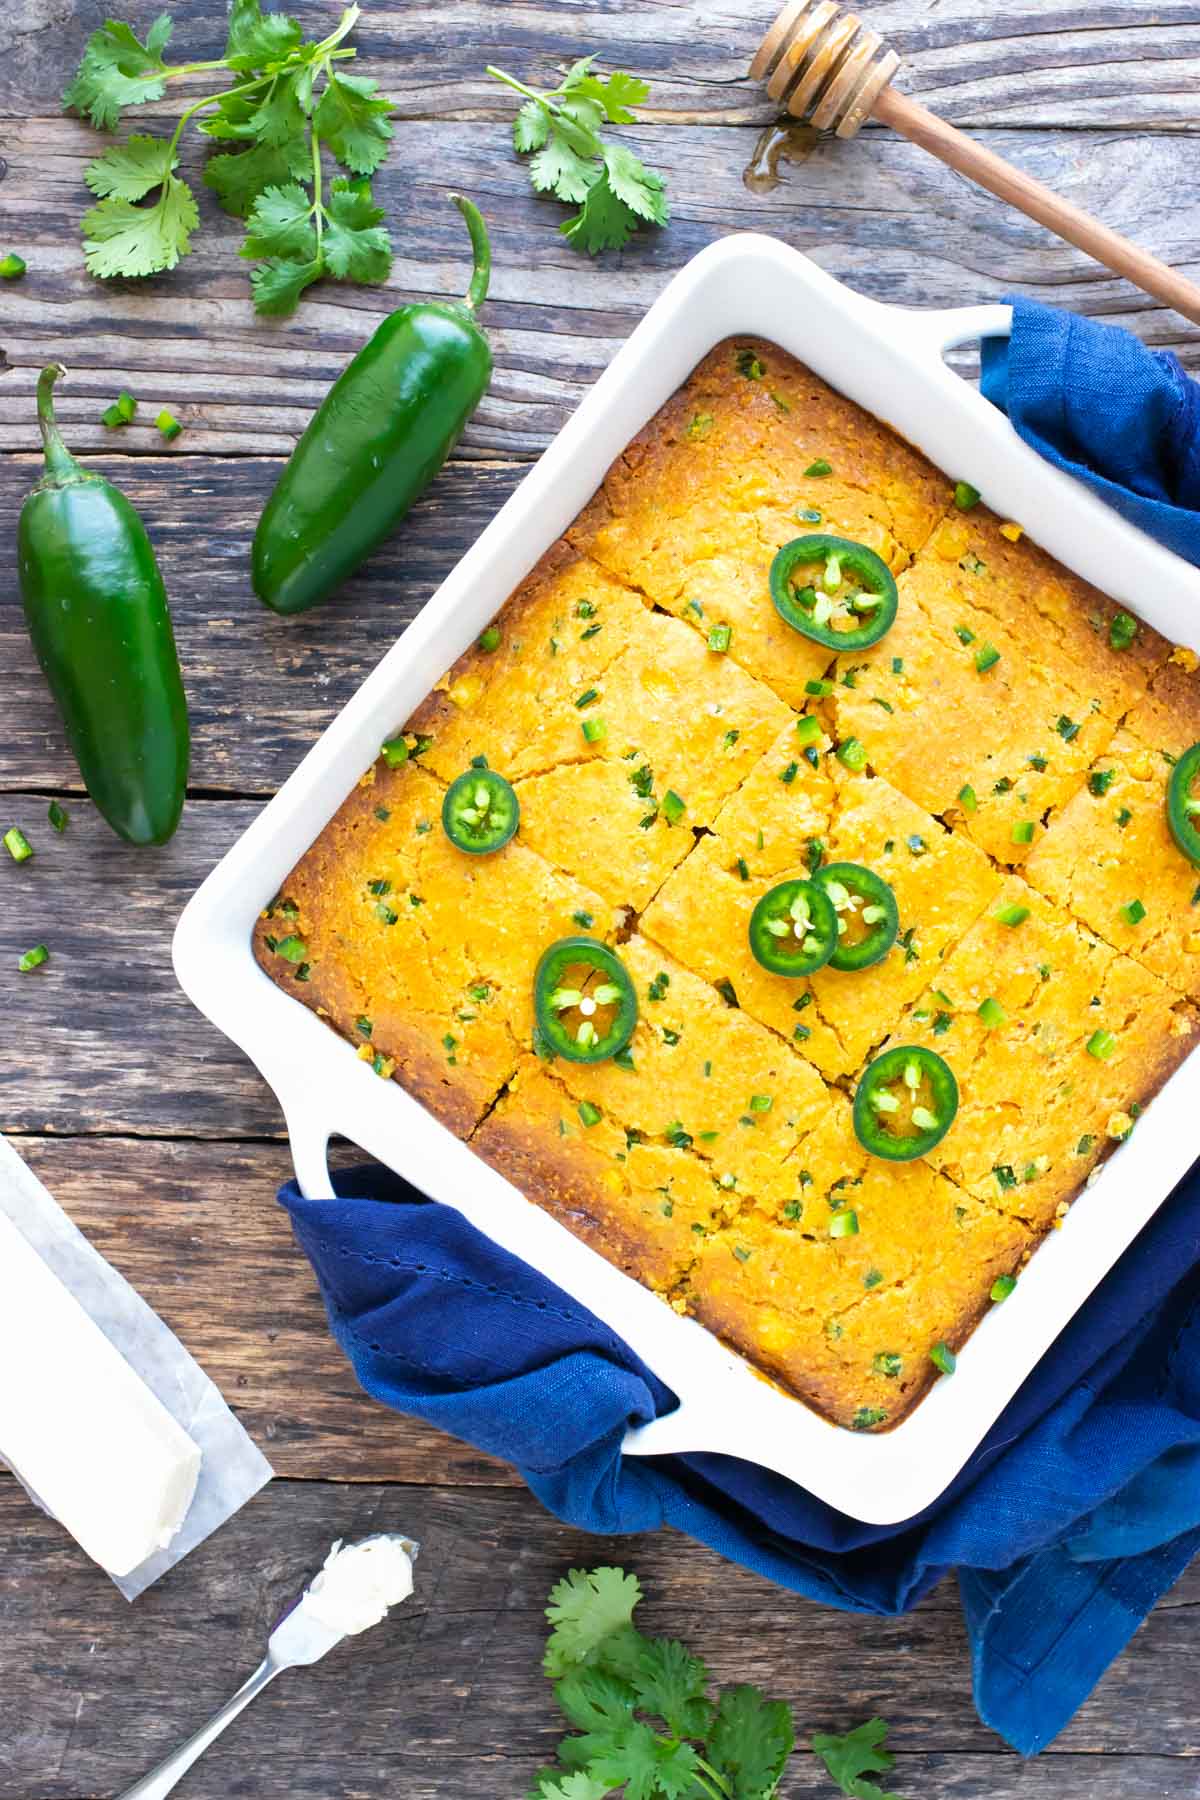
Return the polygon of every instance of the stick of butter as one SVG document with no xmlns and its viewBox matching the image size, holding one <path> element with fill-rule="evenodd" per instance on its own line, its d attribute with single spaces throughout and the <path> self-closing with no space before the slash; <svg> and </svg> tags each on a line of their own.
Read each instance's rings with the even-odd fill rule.
<svg viewBox="0 0 1200 1800">
<path fill-rule="evenodd" d="M 202 1452 L 0 1209 L 0 1455 L 43 1506 L 74 1536 L 86 1553 L 114 1577 L 126 1576 L 172 1540 L 188 1513 L 198 1480 Z"/>
</svg>

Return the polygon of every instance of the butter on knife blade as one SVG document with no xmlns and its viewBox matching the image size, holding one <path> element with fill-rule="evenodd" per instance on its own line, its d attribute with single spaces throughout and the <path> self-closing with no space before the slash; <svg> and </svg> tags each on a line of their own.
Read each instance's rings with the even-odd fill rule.
<svg viewBox="0 0 1200 1800">
<path fill-rule="evenodd" d="M 92 1558 L 114 1577 L 126 1576 L 171 1541 L 187 1514 L 200 1476 L 201 1451 L 7 1217 L 0 1210 L 0 1457 Z"/>
</svg>

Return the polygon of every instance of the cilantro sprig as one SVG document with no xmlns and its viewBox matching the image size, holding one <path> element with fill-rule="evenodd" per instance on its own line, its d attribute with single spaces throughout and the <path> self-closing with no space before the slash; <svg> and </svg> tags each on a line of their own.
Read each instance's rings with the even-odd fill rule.
<svg viewBox="0 0 1200 1800">
<path fill-rule="evenodd" d="M 594 54 L 575 61 L 556 90 L 538 91 L 490 64 L 485 72 L 513 89 L 525 99 L 513 123 L 513 140 L 517 153 L 530 156 L 529 173 L 533 189 L 580 208 L 559 227 L 570 244 L 593 255 L 604 249 L 623 247 L 640 224 L 667 225 L 670 215 L 664 178 L 645 167 L 627 145 L 603 137 L 601 126 L 635 122 L 635 106 L 648 98 L 649 86 L 643 79 L 617 69 L 604 80 L 593 72 Z"/>
<path fill-rule="evenodd" d="M 193 118 L 202 133 L 231 147 L 209 158 L 203 177 L 226 211 L 247 220 L 241 255 L 257 263 L 250 276 L 256 309 L 263 314 L 291 313 L 305 288 L 321 277 L 371 284 L 387 279 L 392 249 L 368 182 L 385 158 L 391 137 L 390 104 L 371 79 L 348 74 L 342 65 L 357 54 L 343 43 L 361 15 L 358 4 L 347 8 L 334 31 L 316 43 L 303 41 L 299 23 L 284 13 L 263 13 L 259 0 L 233 0 L 225 53 L 215 60 L 168 64 L 164 56 L 173 28 L 167 13 L 155 20 L 142 42 L 129 24 L 110 20 L 90 37 L 76 75 L 64 94 L 64 104 L 109 132 L 117 127 L 126 109 L 161 99 L 170 81 L 200 72 L 219 71 L 233 78 L 229 85 L 185 107 L 169 139 L 137 133 L 108 149 L 87 168 L 84 179 L 97 199 L 82 221 L 86 267 L 97 278 L 150 275 L 171 269 L 189 252 L 199 218 L 194 191 L 178 172 L 180 138 Z M 326 183 L 325 151 L 347 172 Z"/>
<path fill-rule="evenodd" d="M 865 1778 L 870 1774 L 885 1773 L 893 1767 L 896 1757 L 883 1747 L 889 1727 L 883 1719 L 875 1717 L 843 1735 L 815 1734 L 811 1741 L 811 1749 L 824 1763 L 829 1774 L 842 1793 L 856 1800 L 902 1800 L 899 1795 L 881 1790 L 878 1784 Z"/>
<path fill-rule="evenodd" d="M 631 1622 L 642 1593 L 636 1577 L 616 1568 L 574 1570 L 554 1588 L 547 1614 L 552 1626 L 543 1663 L 560 1707 L 575 1731 L 559 1744 L 557 1765 L 539 1771 L 528 1800 L 598 1800 L 621 1789 L 629 1800 L 680 1800 L 684 1796 L 708 1796 L 708 1800 L 774 1800 L 794 1741 L 792 1718 L 784 1702 L 768 1700 L 751 1684 L 726 1689 L 714 1700 L 708 1694 L 709 1673 L 704 1663 L 677 1640 L 646 1637 Z"/>
</svg>

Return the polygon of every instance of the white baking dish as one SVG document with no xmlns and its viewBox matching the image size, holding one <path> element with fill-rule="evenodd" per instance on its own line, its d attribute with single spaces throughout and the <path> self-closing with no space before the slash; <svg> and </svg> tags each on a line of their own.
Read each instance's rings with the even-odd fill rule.
<svg viewBox="0 0 1200 1800">
<path fill-rule="evenodd" d="M 1200 1106 L 1200 1057 L 1190 1057 L 1165 1087 L 1137 1132 L 1033 1259 L 1012 1299 L 988 1315 L 961 1355 L 955 1379 L 941 1381 L 908 1419 L 887 1435 L 860 1435 L 834 1426 L 766 1382 L 697 1323 L 679 1317 L 526 1199 L 394 1083 L 381 1083 L 349 1046 L 260 972 L 249 948 L 253 922 L 395 728 L 404 720 L 593 493 L 609 464 L 712 346 L 725 336 L 749 332 L 776 341 L 926 452 L 944 471 L 974 483 L 998 512 L 1022 521 L 1045 548 L 1177 641 L 1200 648 L 1200 573 L 1139 533 L 1024 446 L 1004 418 L 942 363 L 946 347 L 1009 329 L 1009 309 L 997 305 L 921 313 L 876 304 L 838 284 L 802 255 L 765 236 L 740 234 L 704 250 L 671 282 L 549 449 L 280 791 L 200 888 L 181 917 L 173 946 L 177 977 L 196 1005 L 249 1055 L 275 1090 L 285 1114 L 299 1186 L 310 1197 L 330 1195 L 325 1149 L 330 1133 L 342 1133 L 435 1199 L 455 1206 L 492 1239 L 541 1270 L 618 1332 L 679 1396 L 678 1410 L 627 1436 L 626 1453 L 723 1452 L 778 1471 L 854 1518 L 877 1523 L 901 1522 L 932 1502 L 947 1486 L 1040 1357 L 1190 1166 Z"/>
</svg>

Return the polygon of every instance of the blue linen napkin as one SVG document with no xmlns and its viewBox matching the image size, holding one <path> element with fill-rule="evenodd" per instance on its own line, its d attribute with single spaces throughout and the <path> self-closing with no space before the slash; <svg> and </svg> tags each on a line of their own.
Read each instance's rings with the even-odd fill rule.
<svg viewBox="0 0 1200 1800">
<path fill-rule="evenodd" d="M 1014 311 L 1011 338 L 987 338 L 982 341 L 981 392 L 1009 416 L 1019 435 L 1045 459 L 1082 481 L 1127 520 L 1195 564 L 1200 564 L 1200 384 L 1188 376 L 1173 353 L 1151 350 L 1124 329 L 1009 295 Z"/>
<path fill-rule="evenodd" d="M 279 1195 L 318 1279 L 334 1334 L 370 1395 L 514 1464 L 541 1503 L 565 1521 L 596 1533 L 631 1533 L 671 1525 L 799 1594 L 839 1608 L 889 1615 L 911 1607 L 950 1570 L 956 1568 L 972 1650 L 976 1701 L 981 1717 L 1026 1756 L 1043 1748 L 1066 1723 L 1144 1617 L 1200 1547 L 1200 1171 L 1181 1186 L 1034 1371 L 948 1492 L 929 1511 L 895 1528 L 856 1523 L 774 1473 L 731 1458 L 706 1454 L 642 1460 L 619 1455 L 624 1430 L 672 1408 L 675 1398 L 611 1331 L 549 1281 L 492 1244 L 451 1208 L 430 1202 L 389 1171 L 370 1165 L 338 1175 L 336 1200 L 305 1200 L 291 1183 Z"/>
<path fill-rule="evenodd" d="M 897 1527 L 869 1527 L 840 1514 L 781 1477 L 730 1458 L 708 1455 L 622 1460 L 624 1431 L 673 1407 L 674 1397 L 614 1334 L 551 1283 L 491 1244 L 452 1209 L 430 1202 L 389 1172 L 372 1166 L 339 1175 L 336 1200 L 306 1201 L 291 1183 L 279 1195 L 317 1275 L 334 1332 L 369 1394 L 514 1464 L 543 1505 L 566 1521 L 596 1533 L 628 1533 L 672 1525 L 795 1592 L 840 1608 L 884 1615 L 909 1609 L 951 1569 L 957 1569 L 980 1716 L 1026 1756 L 1043 1749 L 1061 1730 L 1156 1602 L 1200 1549 L 1200 1171 L 1198 1165 L 1043 1359 L 945 1495 L 922 1515 Z M 981 389 L 1031 445 L 1169 548 L 1200 565 L 1200 388 L 1168 353 L 1150 351 L 1128 333 L 1017 298 L 1011 339 L 984 340 Z"/>
</svg>

